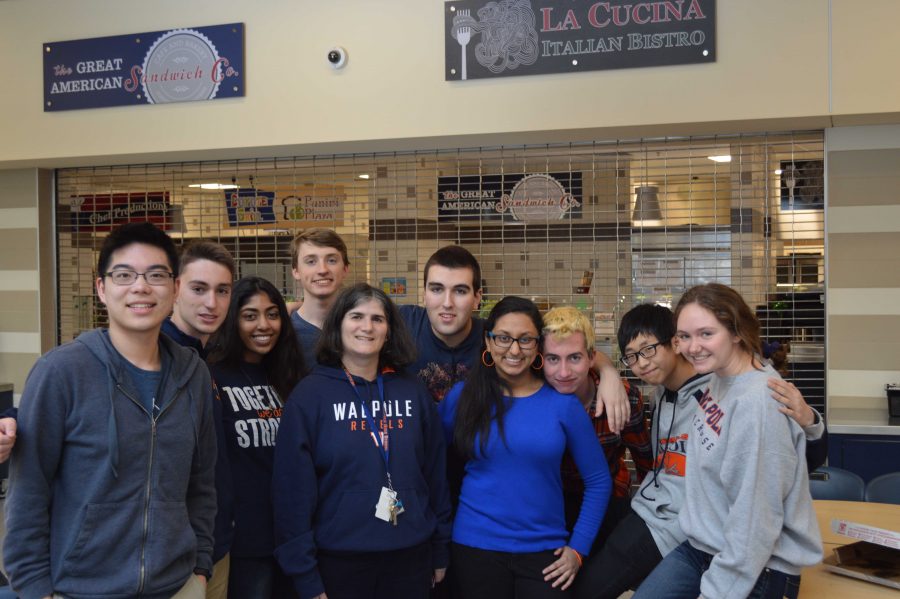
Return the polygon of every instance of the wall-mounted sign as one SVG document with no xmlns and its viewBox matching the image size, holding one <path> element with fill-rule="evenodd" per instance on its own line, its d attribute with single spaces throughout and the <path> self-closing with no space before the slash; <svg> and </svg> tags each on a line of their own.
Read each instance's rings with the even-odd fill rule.
<svg viewBox="0 0 900 599">
<path fill-rule="evenodd" d="M 232 24 L 47 43 L 43 44 L 44 74 L 44 111 L 57 111 L 111 106 L 198 101 L 244 96 L 244 24 Z"/>
<path fill-rule="evenodd" d="M 393 298 L 402 298 L 406 296 L 407 292 L 407 279 L 404 277 L 385 277 L 381 279 L 381 286 L 384 293 Z"/>
<path fill-rule="evenodd" d="M 546 222 L 569 218 L 580 218 L 582 213 L 582 172 L 574 172 L 539 174 L 499 174 L 438 177 L 438 221 L 482 221 L 499 220 L 525 222 Z"/>
<path fill-rule="evenodd" d="M 797 160 L 795 161 L 781 161 L 781 179 L 780 190 L 782 210 L 824 210 L 824 160 Z"/>
<path fill-rule="evenodd" d="M 697 0 L 645 1 L 623 0 L 598 1 L 592 0 L 453 0 L 445 2 L 445 79 L 449 81 L 519 75 L 527 75 L 710 62 L 716 61 L 715 24 L 715 0 Z"/>
<path fill-rule="evenodd" d="M 251 226 L 276 223 L 275 211 L 275 193 L 270 191 L 264 191 L 253 188 L 246 188 L 242 189 L 225 191 L 226 209 L 229 226 Z"/>
<path fill-rule="evenodd" d="M 343 212 L 343 206 L 346 201 L 346 196 L 342 186 L 326 186 L 318 185 L 301 187 L 295 194 L 285 196 L 277 199 L 276 203 L 279 208 L 277 218 L 280 225 L 292 227 L 319 226 L 336 226 L 336 222 L 342 218 Z"/>
<path fill-rule="evenodd" d="M 157 192 L 104 194 L 73 196 L 68 199 L 73 221 L 73 230 L 95 232 L 110 231 L 114 226 L 126 223 L 147 221 L 155 224 L 163 230 L 171 230 L 176 220 L 174 216 L 168 190 Z"/>
</svg>

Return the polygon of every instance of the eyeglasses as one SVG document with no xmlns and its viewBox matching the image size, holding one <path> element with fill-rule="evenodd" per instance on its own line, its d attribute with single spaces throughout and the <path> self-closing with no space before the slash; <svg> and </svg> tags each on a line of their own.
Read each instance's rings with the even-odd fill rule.
<svg viewBox="0 0 900 599">
<path fill-rule="evenodd" d="M 671 339 L 667 339 L 644 347 L 636 352 L 627 354 L 621 356 L 620 361 L 627 366 L 630 367 L 636 364 L 639 357 L 649 359 L 655 356 L 657 351 L 657 346 L 667 344 Z"/>
<path fill-rule="evenodd" d="M 530 349 L 536 346 L 539 338 L 527 335 L 517 338 L 502 334 L 496 334 L 488 331 L 487 336 L 494 341 L 497 346 L 503 348 L 510 348 L 513 342 L 517 342 L 521 349 Z"/>
<path fill-rule="evenodd" d="M 124 286 L 131 285 L 136 282 L 139 276 L 142 276 L 149 285 L 158 286 L 166 285 L 170 280 L 174 279 L 174 274 L 165 270 L 153 270 L 142 273 L 127 269 L 118 269 L 105 273 L 105 276 L 109 277 L 115 285 Z"/>
</svg>

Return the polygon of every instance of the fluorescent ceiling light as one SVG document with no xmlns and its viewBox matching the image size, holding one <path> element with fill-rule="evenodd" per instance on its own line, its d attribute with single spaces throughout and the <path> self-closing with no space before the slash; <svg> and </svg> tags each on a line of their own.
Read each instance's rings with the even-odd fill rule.
<svg viewBox="0 0 900 599">
<path fill-rule="evenodd" d="M 366 173 L 362 173 L 357 176 L 358 179 L 366 180 L 370 179 L 370 175 Z"/>
<path fill-rule="evenodd" d="M 782 173 L 782 169 L 777 169 L 773 172 L 777 175 L 781 175 Z"/>
<path fill-rule="evenodd" d="M 235 189 L 239 187 L 234 184 L 207 183 L 202 183 L 200 184 L 191 184 L 187 187 L 192 188 L 198 188 L 206 190 L 218 190 Z"/>
<path fill-rule="evenodd" d="M 708 156 L 708 159 L 715 162 L 726 163 L 731 162 L 732 158 L 730 155 L 719 155 L 715 156 Z"/>
</svg>

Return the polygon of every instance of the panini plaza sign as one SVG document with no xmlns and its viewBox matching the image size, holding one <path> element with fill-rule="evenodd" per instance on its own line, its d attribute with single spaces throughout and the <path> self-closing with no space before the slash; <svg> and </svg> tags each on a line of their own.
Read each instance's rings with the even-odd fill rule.
<svg viewBox="0 0 900 599">
<path fill-rule="evenodd" d="M 457 80 L 683 64 L 716 62 L 715 0 L 604 1 L 586 0 L 464 0 L 445 2 L 445 80 Z"/>
</svg>

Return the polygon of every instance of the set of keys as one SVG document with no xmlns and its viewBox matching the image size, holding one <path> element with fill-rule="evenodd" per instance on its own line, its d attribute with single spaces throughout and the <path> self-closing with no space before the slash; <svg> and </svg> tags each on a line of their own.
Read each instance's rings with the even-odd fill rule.
<svg viewBox="0 0 900 599">
<path fill-rule="evenodd" d="M 397 520 L 398 516 L 404 512 L 405 510 L 401 501 L 397 498 L 395 493 L 394 499 L 389 509 L 390 515 L 390 520 L 393 525 L 397 526 L 398 522 Z"/>
<path fill-rule="evenodd" d="M 398 516 L 405 511 L 402 501 L 399 499 L 396 491 L 389 487 L 382 487 L 381 493 L 379 499 L 375 512 L 376 517 L 386 522 L 389 522 L 396 526 L 398 522 Z"/>
</svg>

